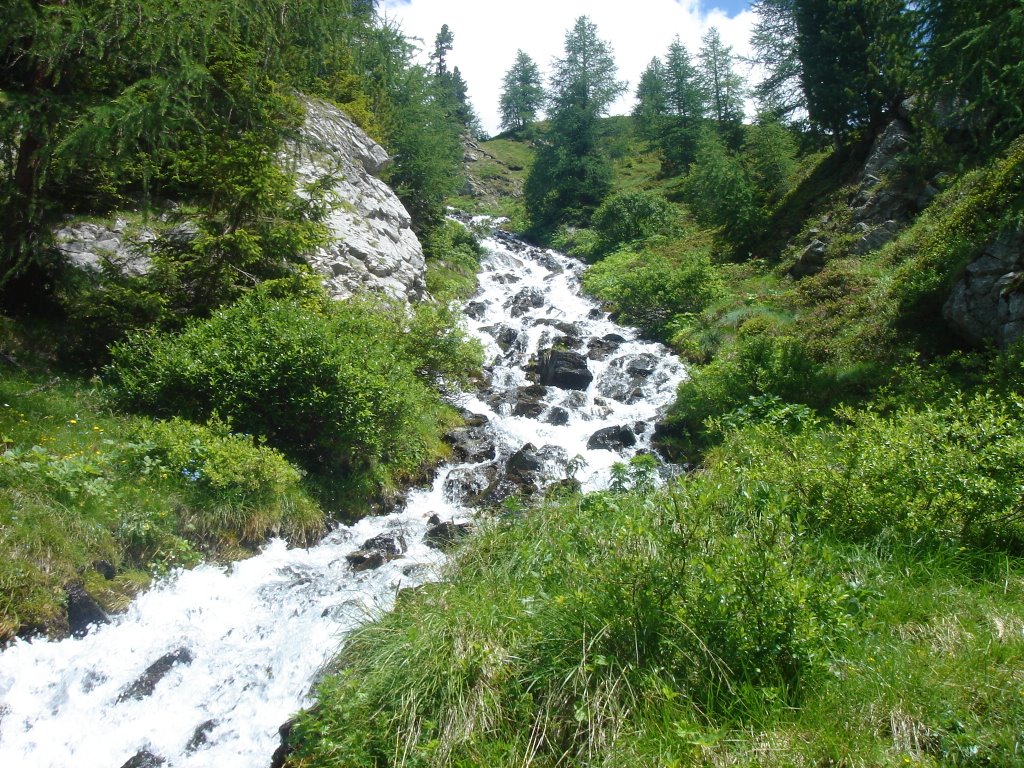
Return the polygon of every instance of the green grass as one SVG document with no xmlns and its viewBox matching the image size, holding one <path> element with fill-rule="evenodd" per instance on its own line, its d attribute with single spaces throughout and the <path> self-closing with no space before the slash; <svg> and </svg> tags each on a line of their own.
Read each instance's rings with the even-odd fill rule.
<svg viewBox="0 0 1024 768">
<path fill-rule="evenodd" d="M 287 535 L 297 542 L 308 541 L 323 529 L 323 512 L 302 487 L 301 475 L 277 454 L 223 428 L 118 416 L 109 409 L 97 382 L 8 369 L 0 377 L 0 596 L 0 640 L 31 629 L 59 635 L 66 629 L 64 613 L 65 586 L 83 579 L 88 590 L 108 608 L 120 608 L 146 581 L 145 573 L 197 562 L 201 556 L 231 559 L 246 556 L 271 533 Z M 101 577 L 96 566 L 117 570 L 113 580 Z"/>
<path fill-rule="evenodd" d="M 699 472 L 661 493 L 602 493 L 561 499 L 485 525 L 458 555 L 445 581 L 402 594 L 395 611 L 353 634 L 318 692 L 318 706 L 302 716 L 293 734 L 292 766 L 623 766 L 750 765 L 785 766 L 1018 765 L 1024 744 L 1024 562 L 996 536 L 979 541 L 953 527 L 923 538 L 899 523 L 897 515 L 926 501 L 930 490 L 887 471 L 905 497 L 891 508 L 871 509 L 879 529 L 867 537 L 805 515 L 800 498 L 813 476 L 828 485 L 829 465 L 846 462 L 830 426 L 817 424 L 802 439 L 819 442 L 820 465 L 795 434 L 768 427 L 744 428 Z M 914 414 L 887 421 L 883 437 L 862 426 L 865 450 L 882 461 L 892 445 L 913 445 Z M 979 473 L 942 454 L 948 480 L 971 481 Z M 939 448 L 955 449 L 958 438 L 951 435 Z"/>
</svg>

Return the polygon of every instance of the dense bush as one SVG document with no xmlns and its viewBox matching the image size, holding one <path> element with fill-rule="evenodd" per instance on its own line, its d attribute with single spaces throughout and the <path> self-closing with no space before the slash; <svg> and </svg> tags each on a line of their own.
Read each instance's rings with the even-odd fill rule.
<svg viewBox="0 0 1024 768">
<path fill-rule="evenodd" d="M 659 234 L 666 234 L 672 230 L 678 215 L 676 208 L 663 197 L 655 193 L 643 191 L 625 191 L 613 195 L 605 200 L 592 216 L 592 227 L 602 239 L 607 249 L 637 240 L 641 240 Z"/>
<path fill-rule="evenodd" d="M 832 383 L 825 373 L 808 355 L 800 339 L 778 327 L 769 316 L 754 317 L 743 325 L 735 342 L 707 365 L 692 370 L 689 378 L 680 384 L 676 400 L 665 421 L 664 432 L 679 441 L 676 447 L 689 455 L 717 440 L 721 434 L 719 428 L 707 420 L 726 415 L 748 404 L 750 397 L 769 395 L 790 402 L 814 405 L 833 396 Z"/>
<path fill-rule="evenodd" d="M 1018 553 L 1024 543 L 1024 516 L 1020 507 L 1021 479 L 1024 474 L 1024 408 L 1018 398 L 983 394 L 968 398 L 960 396 L 941 407 L 919 409 L 904 407 L 887 416 L 870 410 L 841 412 L 845 422 L 819 430 L 796 431 L 763 421 L 753 430 L 734 432 L 712 460 L 758 482 L 771 483 L 776 490 L 790 499 L 790 507 L 810 529 L 829 531 L 842 538 L 865 542 L 885 536 L 915 547 L 936 547 L 944 544 L 1007 548 Z"/>
<path fill-rule="evenodd" d="M 203 426 L 175 418 L 168 421 L 141 421 L 137 429 L 137 442 L 126 451 L 131 467 L 138 472 L 165 473 L 181 480 L 186 491 L 178 522 L 180 530 L 190 532 L 190 537 L 216 546 L 226 540 L 251 546 L 262 543 L 269 535 L 282 535 L 297 543 L 309 543 L 323 531 L 323 513 L 302 489 L 300 472 L 277 451 L 254 442 L 252 436 L 232 433 L 226 423 L 215 420 Z"/>
<path fill-rule="evenodd" d="M 676 315 L 701 312 L 718 296 L 722 286 L 706 250 L 699 248 L 689 250 L 685 245 L 680 248 L 649 247 L 639 252 L 628 249 L 617 251 L 588 269 L 584 279 L 584 288 L 607 303 L 623 322 L 638 326 L 649 334 L 666 341 L 670 323 Z"/>
<path fill-rule="evenodd" d="M 450 416 L 429 382 L 466 376 L 479 362 L 478 348 L 467 343 L 442 309 L 427 308 L 409 317 L 403 307 L 368 300 L 331 303 L 322 295 L 305 298 L 274 297 L 274 282 L 245 296 L 238 303 L 188 327 L 179 335 L 139 334 L 116 346 L 107 373 L 116 402 L 124 407 L 157 416 L 180 416 L 203 421 L 215 413 L 230 421 L 234 429 L 258 436 L 313 471 L 374 478 L 386 484 L 400 476 L 413 474 L 440 452 L 440 425 Z"/>
<path fill-rule="evenodd" d="M 31 628 L 58 633 L 65 628 L 65 587 L 70 583 L 84 581 L 89 592 L 109 611 L 124 608 L 130 596 L 147 583 L 147 573 L 196 563 L 202 554 L 220 558 L 243 557 L 272 534 L 303 544 L 323 530 L 323 513 L 306 492 L 300 472 L 275 451 L 244 435 L 231 433 L 223 423 L 195 424 L 176 419 L 165 422 L 109 414 L 95 390 L 54 380 L 41 382 L 20 375 L 0 378 L 0 557 L 0 638 Z"/>
</svg>

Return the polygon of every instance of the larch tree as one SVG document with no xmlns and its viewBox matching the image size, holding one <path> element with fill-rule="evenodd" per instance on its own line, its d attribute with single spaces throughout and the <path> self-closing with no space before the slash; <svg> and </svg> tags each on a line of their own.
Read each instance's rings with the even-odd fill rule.
<svg viewBox="0 0 1024 768">
<path fill-rule="evenodd" d="M 724 44 L 717 29 L 712 26 L 702 39 L 702 45 L 698 54 L 697 76 L 705 99 L 705 112 L 709 118 L 715 120 L 721 125 L 739 123 L 743 117 L 744 81 L 735 71 L 732 49 Z"/>
<path fill-rule="evenodd" d="M 803 88 L 809 118 L 813 126 L 825 131 L 840 141 L 862 129 L 871 131 L 879 127 L 905 96 L 915 57 L 914 42 L 915 16 L 905 0 L 793 0 L 797 47 Z"/>
<path fill-rule="evenodd" d="M 525 199 L 528 213 L 535 226 L 545 228 L 560 220 L 584 224 L 607 194 L 611 183 L 611 164 L 601 145 L 599 133 L 600 119 L 626 87 L 626 83 L 617 79 L 617 69 L 610 45 L 598 37 L 596 26 L 583 15 L 565 35 L 565 57 L 553 61 L 553 73 L 550 83 L 550 127 L 546 141 L 539 151 L 525 185 Z"/>
<path fill-rule="evenodd" d="M 802 84 L 802 68 L 797 52 L 797 26 L 794 12 L 795 0 L 754 0 L 751 6 L 757 17 L 751 38 L 751 43 L 754 53 L 753 61 L 763 69 L 764 77 L 753 89 L 759 112 L 785 122 L 798 123 L 806 119 L 806 104 Z"/>
<path fill-rule="evenodd" d="M 503 88 L 500 100 L 501 125 L 505 130 L 519 131 L 535 121 L 544 104 L 545 96 L 542 79 L 537 65 L 530 56 L 520 49 L 512 66 L 505 74 L 503 80 Z"/>
</svg>

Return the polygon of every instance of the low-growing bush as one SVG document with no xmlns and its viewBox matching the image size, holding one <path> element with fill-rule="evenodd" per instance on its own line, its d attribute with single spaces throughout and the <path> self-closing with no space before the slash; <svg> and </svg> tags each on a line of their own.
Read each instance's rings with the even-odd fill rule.
<svg viewBox="0 0 1024 768">
<path fill-rule="evenodd" d="M 676 226 L 678 212 L 676 207 L 659 194 L 640 190 L 631 190 L 615 194 L 606 199 L 592 216 L 592 227 L 602 240 L 603 249 L 609 250 L 623 244 L 648 238 L 655 235 L 670 233 Z"/>
<path fill-rule="evenodd" d="M 372 479 L 385 486 L 400 477 L 413 475 L 442 452 L 441 427 L 452 419 L 431 385 L 439 376 L 451 381 L 466 377 L 479 363 L 479 351 L 441 309 L 427 308 L 411 316 L 400 306 L 367 299 L 342 302 L 274 296 L 274 283 L 252 291 L 233 306 L 215 312 L 209 319 L 192 323 L 180 334 L 139 334 L 114 347 L 107 374 L 116 404 L 131 410 L 165 418 L 178 416 L 202 422 L 217 414 L 230 421 L 234 429 L 260 437 L 311 471 Z"/>
<path fill-rule="evenodd" d="M 706 251 L 701 249 L 670 252 L 656 247 L 638 252 L 628 249 L 618 250 L 587 270 L 583 288 L 608 304 L 624 323 L 636 325 L 651 336 L 667 341 L 673 318 L 681 314 L 699 313 L 721 293 L 721 283 Z"/>
<path fill-rule="evenodd" d="M 323 513 L 302 488 L 302 474 L 276 450 L 257 443 L 251 436 L 233 433 L 227 424 L 215 419 L 204 426 L 175 418 L 168 421 L 142 421 L 137 428 L 138 442 L 130 446 L 130 458 L 135 471 L 164 473 L 175 477 L 186 489 L 186 502 L 179 511 L 177 526 L 191 538 L 217 546 L 228 540 L 250 546 L 261 543 L 272 535 L 281 535 L 294 542 L 310 543 L 323 531 Z"/>
<path fill-rule="evenodd" d="M 791 507 L 811 529 L 826 530 L 841 538 L 862 543 L 886 538 L 917 548 L 933 548 L 945 545 L 1005 549 L 1018 554 L 1024 544 L 1024 511 L 1021 507 L 1024 471 L 1024 405 L 1019 397 L 982 394 L 971 397 L 956 397 L 942 406 L 918 408 L 904 407 L 886 415 L 870 410 L 842 409 L 840 423 L 819 429 L 793 431 L 764 419 L 749 429 L 732 432 L 710 460 L 726 474 L 730 471 L 769 484 L 791 499 Z"/>
<path fill-rule="evenodd" d="M 721 438 L 721 429 L 716 420 L 745 406 L 752 397 L 773 396 L 787 402 L 813 406 L 835 394 L 826 384 L 828 376 L 809 357 L 799 339 L 780 330 L 770 316 L 759 316 L 747 321 L 741 328 L 735 343 L 707 365 L 692 370 L 689 378 L 680 384 L 676 399 L 662 427 L 662 433 L 671 436 L 677 450 L 687 455 L 693 455 Z"/>
</svg>

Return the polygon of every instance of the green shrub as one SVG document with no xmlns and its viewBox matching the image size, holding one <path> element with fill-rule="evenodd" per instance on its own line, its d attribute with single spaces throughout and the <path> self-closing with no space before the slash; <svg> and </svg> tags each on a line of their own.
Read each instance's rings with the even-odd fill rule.
<svg viewBox="0 0 1024 768">
<path fill-rule="evenodd" d="M 770 316 L 760 315 L 742 325 L 735 343 L 707 365 L 692 370 L 688 379 L 680 384 L 676 399 L 665 422 L 663 431 L 680 442 L 677 447 L 689 456 L 720 439 L 722 424 L 716 420 L 747 406 L 751 397 L 774 396 L 786 402 L 813 406 L 837 394 L 828 386 L 829 378 L 809 357 L 800 339 L 781 330 Z"/>
<path fill-rule="evenodd" d="M 677 315 L 701 312 L 720 294 L 721 284 L 706 250 L 699 249 L 676 252 L 666 248 L 653 248 L 637 252 L 625 249 L 613 253 L 588 269 L 583 282 L 585 290 L 606 302 L 622 322 L 639 326 L 643 331 L 659 339 L 668 340 L 672 321 Z"/>
<path fill-rule="evenodd" d="M 661 195 L 647 191 L 637 190 L 617 193 L 606 199 L 594 213 L 591 221 L 593 229 L 600 237 L 605 250 L 637 240 L 642 240 L 658 234 L 668 234 L 673 228 L 678 214 L 676 208 Z"/>
<path fill-rule="evenodd" d="M 483 249 L 474 235 L 466 226 L 444 218 L 439 225 L 431 228 L 423 239 L 424 250 L 427 261 L 426 284 L 432 296 L 442 302 L 468 298 L 477 287 L 476 275 Z"/>
<path fill-rule="evenodd" d="M 138 472 L 164 472 L 176 478 L 186 489 L 187 502 L 179 514 L 178 527 L 192 538 L 217 544 L 225 539 L 251 546 L 261 543 L 270 535 L 281 535 L 294 542 L 310 543 L 323 531 L 323 513 L 301 487 L 302 474 L 277 451 L 254 442 L 252 437 L 231 432 L 228 425 L 216 419 L 203 426 L 175 418 L 168 421 L 142 421 L 137 428 L 139 442 L 132 446 L 131 461 Z"/>
<path fill-rule="evenodd" d="M 179 335 L 139 334 L 116 346 L 107 372 L 116 403 L 126 408 L 160 417 L 180 416 L 202 422 L 217 414 L 230 421 L 234 429 L 260 437 L 308 469 L 349 478 L 370 478 L 386 486 L 398 477 L 411 475 L 443 451 L 439 432 L 449 413 L 428 383 L 438 376 L 457 378 L 479 362 L 475 347 L 467 347 L 460 329 L 443 324 L 451 317 L 433 308 L 408 318 L 403 308 L 366 299 L 333 302 L 274 297 L 274 283 L 245 295 L 238 303 L 188 327 Z"/>
<path fill-rule="evenodd" d="M 754 428 L 733 433 L 711 459 L 727 474 L 731 471 L 769 484 L 792 500 L 792 508 L 808 527 L 860 542 L 886 537 L 920 549 L 952 544 L 983 548 L 998 547 L 1018 553 L 1024 543 L 1024 518 L 1020 506 L 1024 466 L 1024 407 L 1019 398 L 983 394 L 968 398 L 959 397 L 941 407 L 901 408 L 890 415 L 848 409 L 841 412 L 844 423 L 817 430 L 791 431 L 765 421 Z"/>
</svg>

